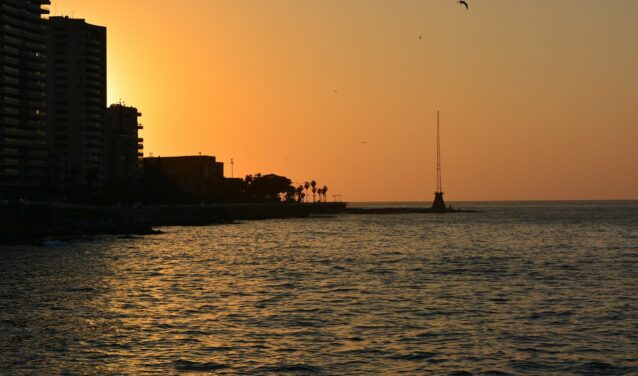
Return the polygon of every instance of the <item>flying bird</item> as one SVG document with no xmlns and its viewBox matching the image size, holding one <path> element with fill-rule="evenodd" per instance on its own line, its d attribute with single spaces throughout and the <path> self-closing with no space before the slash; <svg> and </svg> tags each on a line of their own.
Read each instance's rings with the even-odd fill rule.
<svg viewBox="0 0 638 376">
<path fill-rule="evenodd" d="M 469 6 L 468 3 L 464 0 L 459 0 L 457 3 L 465 6 L 467 10 L 469 10 Z"/>
</svg>

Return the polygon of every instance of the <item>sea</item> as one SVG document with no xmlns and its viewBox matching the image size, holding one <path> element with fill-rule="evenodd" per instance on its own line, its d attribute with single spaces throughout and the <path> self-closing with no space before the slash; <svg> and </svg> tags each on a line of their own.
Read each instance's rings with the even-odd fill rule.
<svg viewBox="0 0 638 376">
<path fill-rule="evenodd" d="M 295 219 L 250 221 L 229 225 L 161 228 L 164 234 L 148 236 L 105 236 L 67 240 L 49 240 L 40 245 L 0 247 L 0 375 L 166 375 L 189 374 L 248 375 L 638 375 L 638 201 L 605 202 L 542 202 L 452 203 L 455 208 L 478 210 L 474 213 L 434 214 L 342 215 Z M 428 206 L 424 203 L 359 203 L 352 206 Z"/>
</svg>

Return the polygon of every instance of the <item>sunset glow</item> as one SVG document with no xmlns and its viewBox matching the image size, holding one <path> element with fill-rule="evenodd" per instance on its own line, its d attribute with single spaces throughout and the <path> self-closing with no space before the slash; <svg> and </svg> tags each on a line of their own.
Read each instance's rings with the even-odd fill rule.
<svg viewBox="0 0 638 376">
<path fill-rule="evenodd" d="M 452 0 L 239 0 L 155 0 L 54 0 L 52 15 L 69 15 L 108 28 L 109 103 L 122 101 L 141 110 L 145 153 L 162 156 L 209 154 L 226 164 L 226 175 L 230 177 L 230 158 L 235 160 L 235 175 L 275 172 L 299 182 L 314 179 L 348 201 L 389 200 L 431 200 L 435 185 L 436 110 L 440 110 L 443 142 L 443 189 L 448 200 L 577 199 L 638 199 L 638 85 L 636 35 L 636 0 L 476 1 L 468 12 Z"/>
</svg>

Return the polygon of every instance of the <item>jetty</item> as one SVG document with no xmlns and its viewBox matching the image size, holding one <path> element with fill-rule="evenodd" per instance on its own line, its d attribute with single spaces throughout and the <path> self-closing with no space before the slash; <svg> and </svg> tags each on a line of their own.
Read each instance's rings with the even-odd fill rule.
<svg viewBox="0 0 638 376">
<path fill-rule="evenodd" d="M 343 212 L 344 214 L 375 215 L 400 214 L 429 214 L 452 213 L 475 213 L 478 211 L 470 210 L 454 209 L 449 207 L 444 211 L 437 210 L 430 207 L 376 207 L 372 208 L 354 207 L 346 207 Z"/>
</svg>

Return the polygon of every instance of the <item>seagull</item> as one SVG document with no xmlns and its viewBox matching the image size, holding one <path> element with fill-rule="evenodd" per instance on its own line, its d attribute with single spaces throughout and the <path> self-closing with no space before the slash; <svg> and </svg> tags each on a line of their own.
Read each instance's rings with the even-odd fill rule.
<svg viewBox="0 0 638 376">
<path fill-rule="evenodd" d="M 465 6 L 467 10 L 469 10 L 469 6 L 468 3 L 464 0 L 459 0 L 457 3 Z"/>
</svg>

